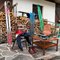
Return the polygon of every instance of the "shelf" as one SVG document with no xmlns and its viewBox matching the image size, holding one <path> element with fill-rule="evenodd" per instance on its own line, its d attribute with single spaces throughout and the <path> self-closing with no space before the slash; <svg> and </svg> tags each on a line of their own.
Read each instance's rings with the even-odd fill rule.
<svg viewBox="0 0 60 60">
<path fill-rule="evenodd" d="M 58 44 L 51 42 L 47 42 L 46 41 L 45 46 L 43 42 L 32 42 L 42 48 L 45 48 L 46 49 L 50 47 L 56 46 Z"/>
</svg>

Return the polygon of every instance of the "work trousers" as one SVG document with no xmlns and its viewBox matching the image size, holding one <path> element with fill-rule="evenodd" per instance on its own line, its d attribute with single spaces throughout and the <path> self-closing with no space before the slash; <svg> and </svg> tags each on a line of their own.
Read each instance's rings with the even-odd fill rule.
<svg viewBox="0 0 60 60">
<path fill-rule="evenodd" d="M 24 36 L 24 37 L 30 46 L 31 45 L 32 45 L 29 33 L 24 33 L 19 35 L 18 35 L 16 39 L 17 41 L 18 46 L 20 49 L 24 49 L 23 48 L 21 41 L 22 40 L 21 37 Z"/>
</svg>

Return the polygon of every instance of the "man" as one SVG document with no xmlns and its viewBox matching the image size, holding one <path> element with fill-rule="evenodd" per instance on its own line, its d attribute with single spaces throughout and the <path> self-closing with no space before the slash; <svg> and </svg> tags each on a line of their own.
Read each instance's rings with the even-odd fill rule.
<svg viewBox="0 0 60 60">
<path fill-rule="evenodd" d="M 20 24 L 19 25 L 18 27 L 19 27 L 17 31 L 16 32 L 16 38 L 18 46 L 21 50 L 22 51 L 23 51 L 23 47 L 21 41 L 22 40 L 21 37 L 24 36 L 24 37 L 30 46 L 31 44 L 32 46 L 30 38 L 28 37 L 30 37 L 29 33 L 25 30 L 24 25 Z"/>
</svg>

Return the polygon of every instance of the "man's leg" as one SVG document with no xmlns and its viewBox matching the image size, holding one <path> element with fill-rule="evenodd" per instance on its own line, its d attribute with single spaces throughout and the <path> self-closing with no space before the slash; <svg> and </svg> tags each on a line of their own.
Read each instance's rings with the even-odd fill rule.
<svg viewBox="0 0 60 60">
<path fill-rule="evenodd" d="M 23 50 L 23 48 L 21 42 L 21 36 L 20 35 L 16 38 L 18 46 L 21 50 L 22 52 Z"/>
<path fill-rule="evenodd" d="M 24 35 L 23 35 L 29 44 L 29 51 L 28 49 L 29 53 L 31 53 L 32 54 L 36 52 L 36 51 L 32 44 L 32 37 L 28 34 L 30 33 L 24 33 Z"/>
<path fill-rule="evenodd" d="M 29 34 L 28 33 L 24 33 L 24 37 L 30 45 L 32 45 L 32 41 Z"/>
</svg>

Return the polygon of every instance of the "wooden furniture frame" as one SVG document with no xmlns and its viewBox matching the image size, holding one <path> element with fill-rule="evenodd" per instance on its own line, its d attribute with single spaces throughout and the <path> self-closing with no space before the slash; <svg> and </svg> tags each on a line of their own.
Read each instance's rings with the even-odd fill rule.
<svg viewBox="0 0 60 60">
<path fill-rule="evenodd" d="M 56 51 L 58 51 L 58 39 L 55 37 L 45 40 L 44 40 L 39 37 L 40 38 L 36 37 L 32 37 L 34 38 L 32 39 L 37 41 L 32 43 L 35 44 L 41 48 L 42 48 L 43 52 L 43 55 L 45 55 L 45 50 L 50 47 L 54 47 L 55 46 L 56 47 Z M 54 41 L 55 41 L 55 43 L 51 42 Z"/>
</svg>

